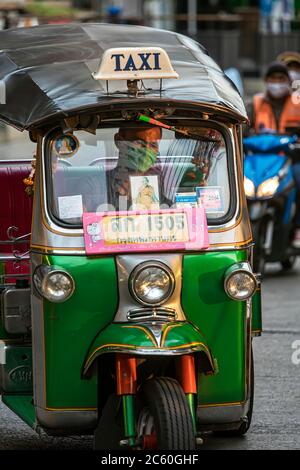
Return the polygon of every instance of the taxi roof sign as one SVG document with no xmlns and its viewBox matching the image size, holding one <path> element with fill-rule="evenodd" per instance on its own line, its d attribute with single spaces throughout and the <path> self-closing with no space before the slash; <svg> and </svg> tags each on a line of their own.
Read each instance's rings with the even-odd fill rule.
<svg viewBox="0 0 300 470">
<path fill-rule="evenodd" d="M 178 73 L 173 69 L 170 59 L 166 51 L 159 47 L 133 47 L 129 48 L 112 48 L 105 51 L 103 55 L 99 69 L 93 76 L 95 80 L 131 80 L 154 79 L 177 78 L 179 77 Z"/>
</svg>

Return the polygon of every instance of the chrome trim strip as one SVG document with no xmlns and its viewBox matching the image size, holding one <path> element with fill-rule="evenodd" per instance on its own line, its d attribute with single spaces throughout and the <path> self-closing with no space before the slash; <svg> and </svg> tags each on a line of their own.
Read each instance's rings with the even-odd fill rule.
<svg viewBox="0 0 300 470">
<path fill-rule="evenodd" d="M 7 345 L 4 340 L 0 340 L 0 365 L 5 365 L 6 363 L 6 355 Z"/>
<path fill-rule="evenodd" d="M 120 346 L 119 347 L 115 346 L 107 346 L 107 348 L 104 348 L 95 354 L 92 361 L 99 355 L 112 352 L 115 353 L 119 352 L 124 353 L 141 356 L 158 355 L 170 356 L 183 355 L 193 352 L 203 351 L 205 352 L 203 346 L 196 345 L 192 345 L 184 348 L 165 349 L 153 348 L 146 349 L 141 347 L 138 347 L 135 349 L 128 348 Z"/>
<path fill-rule="evenodd" d="M 50 228 L 57 232 L 61 235 L 67 235 L 69 236 L 81 234 L 83 238 L 83 229 L 67 229 L 63 227 L 59 226 L 53 222 L 50 216 L 48 211 L 46 191 L 46 162 L 45 147 L 45 143 L 47 138 L 57 127 L 56 125 L 44 135 L 42 139 L 42 145 L 41 152 L 42 156 L 41 173 L 41 179 L 40 183 L 42 188 L 43 203 L 43 207 L 46 221 Z"/>
<path fill-rule="evenodd" d="M 7 160 L 0 160 L 0 165 L 3 164 L 7 166 L 8 164 L 11 165 L 22 163 L 28 163 L 30 165 L 34 158 L 30 158 L 32 159 L 25 159 Z"/>
<path fill-rule="evenodd" d="M 31 252 L 43 254 L 46 253 L 52 255 L 82 255 L 86 256 L 85 249 L 72 250 L 72 249 L 68 250 L 60 249 L 53 247 L 42 247 L 42 246 L 38 248 L 33 245 L 31 249 Z M 226 252 L 234 250 L 239 251 L 243 251 L 250 248 L 255 244 L 251 243 L 240 247 L 238 247 L 233 244 L 227 244 L 223 247 L 221 247 L 217 244 L 216 246 L 212 245 L 207 249 L 201 252 L 216 252 L 214 251 L 222 252 Z M 199 253 L 199 251 L 184 251 L 184 255 L 196 253 Z"/>
<path fill-rule="evenodd" d="M 246 363 L 245 366 L 246 380 L 246 384 L 245 399 L 248 400 L 250 399 L 251 389 L 250 391 L 251 379 L 251 368 L 252 356 L 251 352 L 252 348 L 252 337 L 251 333 L 252 325 L 252 297 L 246 303 L 246 318 L 245 347 L 245 352 L 246 350 L 245 359 Z"/>
<path fill-rule="evenodd" d="M 93 355 L 92 359 L 89 363 L 85 364 L 83 371 L 83 376 L 85 376 L 91 366 L 96 358 L 101 355 L 109 353 L 116 353 L 129 354 L 135 356 L 182 356 L 184 355 L 202 351 L 206 354 L 208 353 L 203 346 L 195 344 L 182 348 L 167 349 L 151 348 L 147 349 L 140 347 L 132 348 L 128 348 L 120 346 L 110 346 L 104 347 L 98 351 Z"/>
<path fill-rule="evenodd" d="M 213 425 L 227 423 L 232 423 L 241 421 L 245 417 L 248 410 L 248 402 L 235 405 L 224 405 L 201 407 L 198 406 L 197 411 L 197 417 L 199 425 L 206 425 L 204 424 Z"/>
<path fill-rule="evenodd" d="M 34 404 L 40 407 L 46 407 L 46 388 L 45 365 L 45 353 L 44 330 L 43 304 L 43 300 L 39 298 L 34 294 L 34 290 L 32 290 L 31 295 L 32 321 L 32 343 L 33 365 L 33 388 Z M 31 272 L 34 272 L 35 268 L 42 263 L 42 256 L 35 254 L 31 258 Z"/>
<path fill-rule="evenodd" d="M 30 258 L 30 256 L 22 257 L 22 259 L 21 260 L 15 256 L 13 255 L 0 255 L 0 262 L 5 261 L 14 261 L 18 262 L 27 260 L 27 262 Z"/>
</svg>

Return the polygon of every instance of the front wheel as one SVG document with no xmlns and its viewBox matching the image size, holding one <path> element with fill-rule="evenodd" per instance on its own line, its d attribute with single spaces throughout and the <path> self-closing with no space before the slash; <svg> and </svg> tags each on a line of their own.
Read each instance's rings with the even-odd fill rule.
<svg viewBox="0 0 300 470">
<path fill-rule="evenodd" d="M 161 450 L 194 450 L 196 446 L 195 434 L 193 426 L 193 422 L 191 414 L 183 389 L 177 381 L 171 378 L 160 377 L 147 380 L 144 385 L 141 394 L 142 407 L 139 412 L 137 426 L 137 433 L 143 447 L 147 449 L 149 442 L 151 448 L 155 448 Z"/>
<path fill-rule="evenodd" d="M 281 261 L 282 269 L 285 271 L 291 270 L 294 266 L 296 261 L 296 256 L 290 256 L 285 259 L 286 260 Z"/>
</svg>

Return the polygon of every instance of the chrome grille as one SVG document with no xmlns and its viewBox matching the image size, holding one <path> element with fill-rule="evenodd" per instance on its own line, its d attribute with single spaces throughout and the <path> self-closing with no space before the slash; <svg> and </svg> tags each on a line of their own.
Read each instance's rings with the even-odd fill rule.
<svg viewBox="0 0 300 470">
<path fill-rule="evenodd" d="M 132 310 L 128 312 L 127 317 L 128 321 L 160 321 L 158 320 L 167 321 L 172 321 L 176 320 L 176 313 L 174 309 L 166 308 L 161 308 L 144 308 Z"/>
</svg>

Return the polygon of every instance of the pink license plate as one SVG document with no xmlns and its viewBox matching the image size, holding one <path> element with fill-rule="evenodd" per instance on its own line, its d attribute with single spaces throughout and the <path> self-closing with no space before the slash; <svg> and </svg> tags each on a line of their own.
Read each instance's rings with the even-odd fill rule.
<svg viewBox="0 0 300 470">
<path fill-rule="evenodd" d="M 88 255 L 108 253 L 129 252 L 164 251 L 175 250 L 197 250 L 209 248 L 208 233 L 205 209 L 201 207 L 193 208 L 173 209 L 150 211 L 145 211 L 84 213 L 83 218 L 85 248 Z"/>
</svg>

